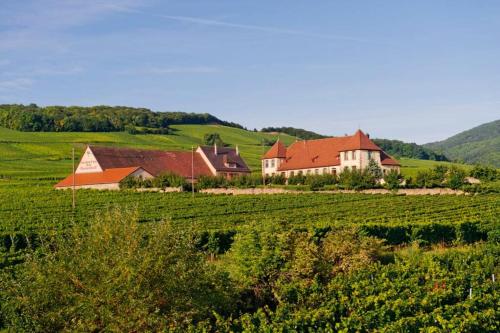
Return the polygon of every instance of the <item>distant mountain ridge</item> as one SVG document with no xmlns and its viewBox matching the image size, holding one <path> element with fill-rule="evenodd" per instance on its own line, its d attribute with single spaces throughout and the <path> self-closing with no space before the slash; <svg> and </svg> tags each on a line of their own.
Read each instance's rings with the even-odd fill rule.
<svg viewBox="0 0 500 333">
<path fill-rule="evenodd" d="M 500 168 L 500 119 L 480 125 L 469 130 L 464 131 L 442 141 L 429 143 L 423 146 L 432 149 L 445 155 L 451 160 L 460 161 L 471 164 L 477 163 L 482 164 L 489 165 Z"/>
</svg>

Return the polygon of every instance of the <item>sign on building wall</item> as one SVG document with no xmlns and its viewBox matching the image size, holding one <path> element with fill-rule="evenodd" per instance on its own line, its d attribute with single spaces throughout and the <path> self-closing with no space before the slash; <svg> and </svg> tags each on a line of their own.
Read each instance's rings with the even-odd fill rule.
<svg viewBox="0 0 500 333">
<path fill-rule="evenodd" d="M 99 172 L 103 171 L 94 155 L 88 146 L 75 172 L 76 173 L 90 173 Z"/>
</svg>

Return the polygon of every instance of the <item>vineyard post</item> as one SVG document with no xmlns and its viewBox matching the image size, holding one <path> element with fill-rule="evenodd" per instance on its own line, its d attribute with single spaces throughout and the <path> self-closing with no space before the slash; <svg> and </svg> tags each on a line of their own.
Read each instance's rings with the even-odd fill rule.
<svg viewBox="0 0 500 333">
<path fill-rule="evenodd" d="M 473 287 L 469 288 L 469 298 L 472 299 L 472 288 Z"/>
<path fill-rule="evenodd" d="M 191 174 L 191 184 L 192 198 L 194 198 L 194 146 L 192 146 L 191 149 L 192 157 Z"/>
<path fill-rule="evenodd" d="M 76 203 L 75 182 L 75 149 L 73 146 L 72 151 L 72 167 L 73 171 L 72 180 L 72 207 L 74 211 L 76 207 Z"/>
</svg>

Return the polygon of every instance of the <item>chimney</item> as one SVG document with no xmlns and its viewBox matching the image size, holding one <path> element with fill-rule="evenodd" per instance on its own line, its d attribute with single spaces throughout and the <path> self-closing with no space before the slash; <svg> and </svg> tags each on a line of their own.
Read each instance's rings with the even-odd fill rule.
<svg viewBox="0 0 500 333">
<path fill-rule="evenodd" d="M 367 138 L 371 138 L 370 137 L 369 133 L 366 133 Z"/>
<path fill-rule="evenodd" d="M 239 155 L 239 148 L 237 144 L 236 147 L 236 155 Z"/>
<path fill-rule="evenodd" d="M 217 155 L 218 153 L 217 149 L 217 145 L 218 144 L 214 143 L 214 154 Z"/>
</svg>

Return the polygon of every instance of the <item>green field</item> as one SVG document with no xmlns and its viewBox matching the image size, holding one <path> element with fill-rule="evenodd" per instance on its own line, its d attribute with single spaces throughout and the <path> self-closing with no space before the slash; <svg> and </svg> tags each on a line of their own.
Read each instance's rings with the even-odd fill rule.
<svg viewBox="0 0 500 333">
<path fill-rule="evenodd" d="M 218 132 L 224 141 L 233 146 L 238 145 L 243 157 L 254 172 L 260 172 L 260 158 L 269 147 L 262 147 L 262 139 L 276 139 L 278 135 L 274 134 L 248 131 L 235 128 L 216 125 L 173 125 L 174 133 L 169 135 L 133 135 L 123 132 L 97 133 L 74 133 L 66 132 L 62 133 L 46 132 L 22 132 L 5 129 L 0 127 L 0 176 L 9 176 L 19 178 L 48 178 L 57 179 L 65 177 L 71 170 L 71 151 L 73 146 L 77 148 L 78 159 L 86 144 L 92 144 L 122 146 L 151 149 L 187 150 L 203 143 L 203 136 L 207 133 Z M 441 162 L 407 159 L 401 159 L 402 173 L 406 176 L 414 177 L 419 170 L 430 168 L 437 164 L 451 164 L 446 162 Z M 278 138 L 288 145 L 295 141 L 295 138 L 281 133 Z"/>
</svg>

